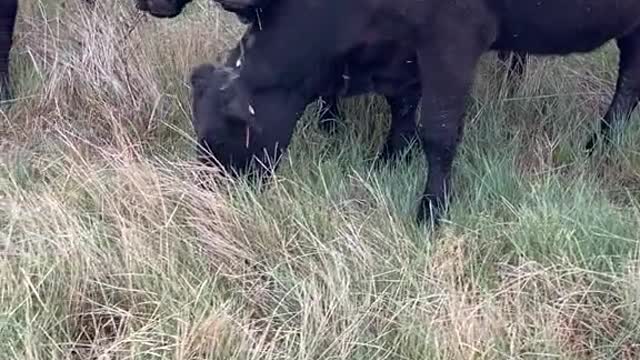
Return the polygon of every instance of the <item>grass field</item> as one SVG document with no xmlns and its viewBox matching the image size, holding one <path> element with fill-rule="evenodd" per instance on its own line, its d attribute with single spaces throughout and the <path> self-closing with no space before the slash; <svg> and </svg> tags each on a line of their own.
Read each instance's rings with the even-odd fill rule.
<svg viewBox="0 0 640 360">
<path fill-rule="evenodd" d="M 468 108 L 465 136 L 456 164 L 454 201 L 442 227 L 432 235 L 412 221 L 424 178 L 424 160 L 416 147 L 412 161 L 376 170 L 371 163 L 388 127 L 388 109 L 378 96 L 354 98 L 341 102 L 345 115 L 338 134 L 331 137 L 317 128 L 317 106 L 311 106 L 297 127 L 291 150 L 271 185 L 260 188 L 245 181 L 223 182 L 208 192 L 197 183 L 205 171 L 194 160 L 187 75 L 193 65 L 220 60 L 243 32 L 233 17 L 204 2 L 196 1 L 185 16 L 169 21 L 140 16 L 126 0 L 101 0 L 93 12 L 77 1 L 67 1 L 64 11 L 58 1 L 26 0 L 21 3 L 12 68 L 19 98 L 0 117 L 0 359 L 640 359 L 640 124 L 636 116 L 611 149 L 587 159 L 581 149 L 610 100 L 616 75 L 617 51 L 612 44 L 590 55 L 533 59 L 523 84 L 513 96 L 502 90 L 503 74 L 490 53 L 484 58 Z"/>
</svg>

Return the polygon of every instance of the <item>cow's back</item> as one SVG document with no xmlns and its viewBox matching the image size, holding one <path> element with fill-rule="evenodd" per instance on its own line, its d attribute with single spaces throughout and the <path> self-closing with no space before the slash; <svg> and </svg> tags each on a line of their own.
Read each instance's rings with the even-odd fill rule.
<svg viewBox="0 0 640 360">
<path fill-rule="evenodd" d="M 636 0 L 424 0 L 420 1 L 410 0 L 350 0 L 360 3 L 362 7 L 383 21 L 383 25 L 375 24 L 380 29 L 398 28 L 398 24 L 410 24 L 416 33 L 429 37 L 446 37 L 448 33 L 459 27 L 470 27 L 487 32 L 492 37 L 495 29 L 495 49 L 524 51 L 534 54 L 561 54 L 590 51 L 602 45 L 609 40 L 620 37 L 632 31 L 640 26 L 640 1 Z"/>
<path fill-rule="evenodd" d="M 632 31 L 640 26 L 640 1 L 634 0 L 485 0 L 495 14 L 498 21 L 498 36 L 494 47 L 515 50 L 525 50 L 531 53 L 546 54 L 563 54 L 573 52 L 587 52 L 595 49 L 613 38 L 617 38 Z"/>
</svg>

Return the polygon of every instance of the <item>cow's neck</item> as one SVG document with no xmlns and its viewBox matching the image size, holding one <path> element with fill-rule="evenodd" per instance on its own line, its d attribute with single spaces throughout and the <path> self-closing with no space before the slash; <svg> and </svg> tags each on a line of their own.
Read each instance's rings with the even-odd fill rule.
<svg viewBox="0 0 640 360">
<path fill-rule="evenodd" d="M 293 91 L 306 98 L 315 97 L 325 84 L 324 83 L 329 77 L 331 66 L 328 61 L 313 61 L 322 56 L 317 56 L 306 59 L 302 59 L 294 54 L 288 57 L 277 49 L 264 49 L 257 47 L 250 49 L 245 49 L 244 58 L 239 69 L 240 77 L 252 92 L 270 91 L 275 89 Z"/>
<path fill-rule="evenodd" d="M 261 14 L 259 23 L 255 21 L 242 39 L 243 57 L 240 75 L 252 90 L 259 91 L 274 88 L 285 88 L 303 92 L 308 96 L 322 90 L 328 79 L 344 69 L 337 68 L 342 65 L 338 59 L 342 50 L 339 43 L 348 41 L 340 27 L 349 22 L 339 16 L 340 12 L 328 3 L 306 0 L 284 1 Z M 318 26 L 328 22 L 329 26 L 323 31 L 318 31 Z"/>
</svg>

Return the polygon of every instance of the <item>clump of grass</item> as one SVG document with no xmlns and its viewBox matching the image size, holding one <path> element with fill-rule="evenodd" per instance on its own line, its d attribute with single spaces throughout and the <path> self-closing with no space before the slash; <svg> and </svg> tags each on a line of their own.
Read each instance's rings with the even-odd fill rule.
<svg viewBox="0 0 640 360">
<path fill-rule="evenodd" d="M 611 95 L 617 53 L 610 47 L 591 55 L 534 59 L 522 84 L 509 93 L 491 54 L 483 62 L 468 109 L 466 135 L 456 162 L 455 193 L 446 221 L 437 232 L 429 233 L 414 223 L 416 199 L 423 186 L 425 162 L 417 145 L 405 161 L 374 167 L 372 163 L 388 128 L 388 109 L 376 95 L 344 100 L 338 134 L 331 136 L 317 129 L 317 115 L 312 106 L 297 127 L 289 154 L 269 185 L 256 185 L 245 179 L 230 180 L 194 162 L 187 73 L 200 62 L 219 62 L 243 30 L 232 16 L 206 4 L 192 3 L 184 16 L 170 21 L 138 17 L 131 4 L 102 0 L 92 8 L 80 3 L 61 4 L 34 0 L 21 3 L 13 69 L 20 97 L 1 118 L 0 220 L 0 353 L 15 359 L 102 358 L 253 359 L 434 359 L 503 358 L 634 359 L 640 355 L 638 288 L 638 163 L 638 124 L 631 124 L 610 151 L 588 158 L 581 149 Z"/>
</svg>

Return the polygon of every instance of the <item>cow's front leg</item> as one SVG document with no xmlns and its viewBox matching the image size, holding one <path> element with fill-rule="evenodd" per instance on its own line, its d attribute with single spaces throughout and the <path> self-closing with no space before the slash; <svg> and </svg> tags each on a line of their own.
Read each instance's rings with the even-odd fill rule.
<svg viewBox="0 0 640 360">
<path fill-rule="evenodd" d="M 481 45 L 470 43 L 471 36 L 456 41 L 428 46 L 419 50 L 418 55 L 421 75 L 422 93 L 422 104 L 420 120 L 417 129 L 428 165 L 428 173 L 425 189 L 420 202 L 417 218 L 418 222 L 431 220 L 434 225 L 438 224 L 445 207 L 446 200 L 451 191 L 450 186 L 453 161 L 456 155 L 458 145 L 463 133 L 463 117 L 466 99 L 472 84 L 476 65 L 483 51 Z"/>
<path fill-rule="evenodd" d="M 320 100 L 323 102 L 322 113 L 319 120 L 319 127 L 326 132 L 331 133 L 335 132 L 337 125 L 337 120 L 339 116 L 338 98 L 335 94 L 330 96 L 324 97 Z"/>
<path fill-rule="evenodd" d="M 620 51 L 619 60 L 619 68 L 616 89 L 611 103 L 604 117 L 601 121 L 600 132 L 592 135 L 586 146 L 588 153 L 591 154 L 597 142 L 599 135 L 602 135 L 604 142 L 607 143 L 611 134 L 611 130 L 619 123 L 625 123 L 637 105 L 640 98 L 640 28 L 630 34 L 616 41 Z"/>
<path fill-rule="evenodd" d="M 419 87 L 413 87 L 401 93 L 385 97 L 391 111 L 391 122 L 389 132 L 386 140 L 378 157 L 378 161 L 383 162 L 387 161 L 401 154 L 416 138 L 416 115 L 417 109 L 420 99 L 420 88 Z"/>
</svg>

